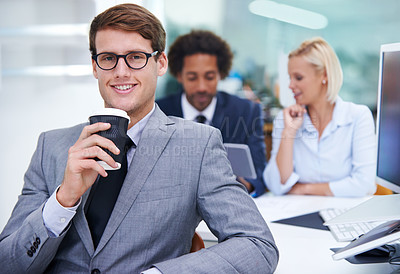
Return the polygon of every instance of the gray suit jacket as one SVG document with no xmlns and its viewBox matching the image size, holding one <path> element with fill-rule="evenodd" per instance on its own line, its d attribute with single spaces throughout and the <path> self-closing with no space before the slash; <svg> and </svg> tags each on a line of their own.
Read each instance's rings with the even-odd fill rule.
<svg viewBox="0 0 400 274">
<path fill-rule="evenodd" d="M 89 191 L 85 193 L 75 216 L 64 232 L 58 237 L 52 236 L 43 224 L 42 209 L 45 202 L 62 181 L 67 159 L 68 149 L 76 142 L 84 125 L 41 133 L 37 148 L 25 176 L 25 184 L 11 217 L 0 236 L 0 273 L 87 273 L 94 269 L 107 273 L 138 273 L 154 265 L 164 273 L 272 273 L 277 266 L 278 254 L 271 233 L 252 200 L 241 184 L 236 182 L 225 153 L 219 131 L 211 127 L 176 118 L 168 118 L 157 107 L 144 130 L 116 204 L 98 247 L 94 250 L 89 229 L 83 210 Z M 195 229 L 203 218 L 211 230 L 218 238 L 220 243 L 207 249 L 188 254 Z M 35 250 L 30 258 L 27 254 L 33 246 Z"/>
</svg>

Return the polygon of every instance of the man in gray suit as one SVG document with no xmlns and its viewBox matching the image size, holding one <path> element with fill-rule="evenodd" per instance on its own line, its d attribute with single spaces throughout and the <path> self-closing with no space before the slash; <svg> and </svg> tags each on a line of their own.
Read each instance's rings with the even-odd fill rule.
<svg viewBox="0 0 400 274">
<path fill-rule="evenodd" d="M 39 137 L 38 145 L 25 176 L 25 184 L 11 217 L 0 236 L 0 255 L 1 273 L 167 273 L 271 273 L 276 269 L 278 252 L 268 227 L 242 185 L 236 181 L 226 156 L 219 131 L 211 127 L 178 118 L 167 117 L 154 102 L 157 78 L 167 72 L 168 62 L 165 53 L 165 31 L 157 18 L 144 8 L 133 4 L 123 4 L 108 9 L 93 20 L 90 31 L 90 48 L 93 58 L 93 73 L 98 82 L 101 95 L 107 108 L 118 108 L 126 111 L 130 117 L 128 135 L 136 145 L 127 152 L 129 169 L 110 217 L 98 243 L 94 243 L 85 213 L 85 205 L 92 188 L 98 177 L 107 177 L 107 172 L 93 158 L 99 158 L 115 168 L 116 163 L 103 149 L 119 154 L 118 148 L 111 141 L 96 134 L 111 127 L 108 123 L 82 124 L 74 127 L 46 132 Z M 218 237 L 219 243 L 209 248 L 193 253 L 189 253 L 195 229 L 201 220 L 205 221 L 213 233 Z"/>
</svg>

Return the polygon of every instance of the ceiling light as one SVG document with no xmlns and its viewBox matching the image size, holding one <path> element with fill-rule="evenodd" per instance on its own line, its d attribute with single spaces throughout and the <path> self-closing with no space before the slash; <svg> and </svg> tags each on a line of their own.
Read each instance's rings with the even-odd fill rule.
<svg viewBox="0 0 400 274">
<path fill-rule="evenodd" d="M 55 24 L 53 25 L 37 25 L 21 27 L 13 28 L 8 28 L 0 29 L 0 36 L 72 36 L 76 35 L 83 36 L 88 36 L 89 24 Z"/>
<path fill-rule="evenodd" d="M 326 27 L 328 23 L 327 19 L 324 15 L 306 10 L 287 5 L 265 0 L 257 0 L 249 3 L 249 9 L 251 13 L 269 18 L 288 23 L 312 29 L 321 29 Z"/>
<path fill-rule="evenodd" d="M 67 65 L 63 66 L 45 66 L 27 67 L 19 69 L 11 69 L 3 70 L 2 73 L 3 76 L 88 76 L 92 75 L 93 70 L 91 65 Z"/>
</svg>

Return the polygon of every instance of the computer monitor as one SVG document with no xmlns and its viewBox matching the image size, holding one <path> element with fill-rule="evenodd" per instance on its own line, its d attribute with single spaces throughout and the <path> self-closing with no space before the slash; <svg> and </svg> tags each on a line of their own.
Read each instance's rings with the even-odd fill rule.
<svg viewBox="0 0 400 274">
<path fill-rule="evenodd" d="M 379 83 L 378 88 L 377 113 L 377 161 L 376 182 L 381 185 L 388 188 L 397 193 L 400 193 L 400 43 L 389 44 L 381 45 L 380 54 Z"/>
</svg>

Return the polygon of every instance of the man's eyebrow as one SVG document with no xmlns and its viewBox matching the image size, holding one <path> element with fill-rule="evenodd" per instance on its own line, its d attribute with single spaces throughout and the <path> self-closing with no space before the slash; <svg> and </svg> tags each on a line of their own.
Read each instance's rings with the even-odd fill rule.
<svg viewBox="0 0 400 274">
<path fill-rule="evenodd" d="M 189 71 L 184 74 L 188 75 L 197 75 L 197 73 L 195 72 Z"/>
</svg>

